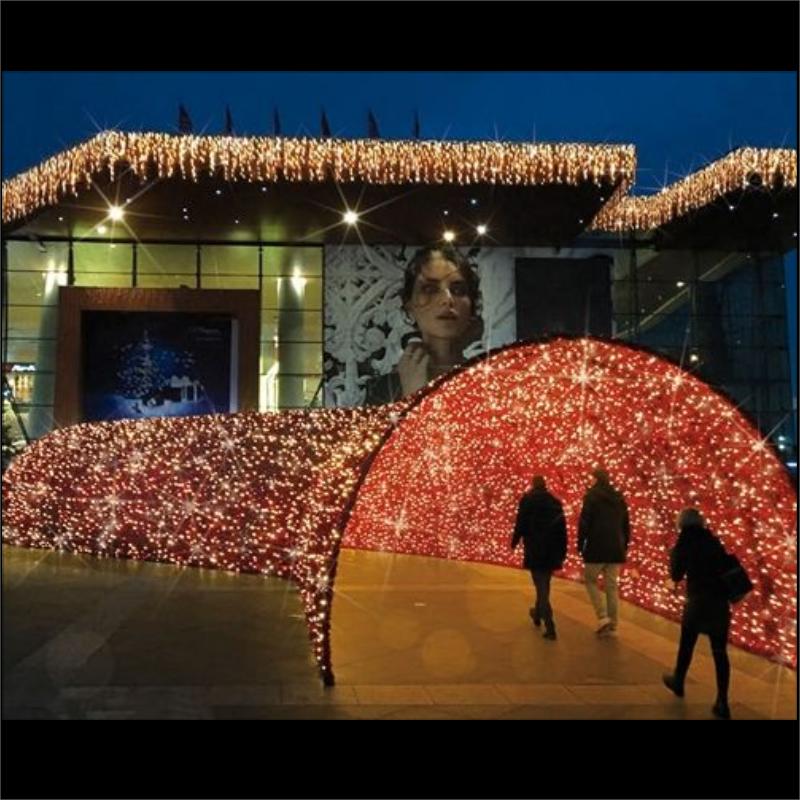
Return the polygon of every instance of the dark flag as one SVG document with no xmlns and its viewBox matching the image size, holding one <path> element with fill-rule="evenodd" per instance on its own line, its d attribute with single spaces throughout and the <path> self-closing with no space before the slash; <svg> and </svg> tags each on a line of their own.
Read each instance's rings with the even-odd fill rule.
<svg viewBox="0 0 800 800">
<path fill-rule="evenodd" d="M 331 131 L 327 116 L 323 108 L 321 115 L 320 129 L 322 138 L 331 138 Z"/>
<path fill-rule="evenodd" d="M 193 131 L 193 127 L 191 119 L 185 107 L 180 103 L 179 108 L 178 130 L 182 134 L 191 134 Z"/>
<path fill-rule="evenodd" d="M 381 138 L 380 137 L 377 121 L 371 110 L 368 110 L 368 138 L 373 139 Z"/>
<path fill-rule="evenodd" d="M 273 110 L 273 135 L 277 137 L 282 135 L 281 124 L 279 114 L 276 106 Z"/>
<path fill-rule="evenodd" d="M 225 135 L 230 136 L 234 135 L 234 131 L 232 117 L 231 112 L 229 106 L 226 105 L 225 122 Z"/>
<path fill-rule="evenodd" d="M 421 135 L 421 129 L 419 116 L 418 111 L 415 110 L 414 114 L 413 131 L 413 138 L 420 139 Z"/>
</svg>

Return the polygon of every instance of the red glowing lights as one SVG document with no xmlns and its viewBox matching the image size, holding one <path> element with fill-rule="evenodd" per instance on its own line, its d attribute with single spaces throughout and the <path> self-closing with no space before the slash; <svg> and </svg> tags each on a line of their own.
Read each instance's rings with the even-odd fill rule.
<svg viewBox="0 0 800 800">
<path fill-rule="evenodd" d="M 796 668 L 796 496 L 788 474 L 752 425 L 731 404 L 700 381 L 656 355 L 618 343 L 589 339 L 560 338 L 544 343 L 513 346 L 477 362 L 425 389 L 418 398 L 387 407 L 241 414 L 77 425 L 54 432 L 21 453 L 4 477 L 4 540 L 13 544 L 266 574 L 290 579 L 300 587 L 314 650 L 324 681 L 332 682 L 329 628 L 337 556 L 342 541 L 352 547 L 515 565 L 521 562 L 508 548 L 517 502 L 535 472 L 545 475 L 550 489 L 564 501 L 571 543 L 563 576 L 577 578 L 581 566 L 575 551 L 575 525 L 592 466 L 603 464 L 629 503 L 633 539 L 620 587 L 622 598 L 675 620 L 680 602 L 666 589 L 668 550 L 675 542 L 674 519 L 681 507 L 697 506 L 729 550 L 736 553 L 752 577 L 756 588 L 734 611 L 730 638 L 738 645 Z"/>
</svg>

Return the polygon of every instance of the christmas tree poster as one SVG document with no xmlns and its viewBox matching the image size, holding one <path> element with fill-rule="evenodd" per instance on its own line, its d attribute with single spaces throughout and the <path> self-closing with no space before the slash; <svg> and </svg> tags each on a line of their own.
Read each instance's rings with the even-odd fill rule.
<svg viewBox="0 0 800 800">
<path fill-rule="evenodd" d="M 84 311 L 82 315 L 83 377 L 83 421 L 91 421 L 223 413 L 237 411 L 235 351 L 236 347 L 235 322 L 229 315 L 190 313 Z"/>
</svg>

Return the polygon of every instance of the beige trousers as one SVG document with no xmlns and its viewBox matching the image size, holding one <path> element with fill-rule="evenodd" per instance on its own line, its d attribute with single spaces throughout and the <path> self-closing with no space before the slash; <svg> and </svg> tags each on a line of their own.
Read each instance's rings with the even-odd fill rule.
<svg viewBox="0 0 800 800">
<path fill-rule="evenodd" d="M 622 565 L 618 563 L 586 563 L 584 570 L 585 585 L 598 619 L 601 623 L 609 620 L 616 626 L 618 619 L 618 580 Z M 604 593 L 598 586 L 598 579 L 601 573 L 604 578 Z"/>
</svg>

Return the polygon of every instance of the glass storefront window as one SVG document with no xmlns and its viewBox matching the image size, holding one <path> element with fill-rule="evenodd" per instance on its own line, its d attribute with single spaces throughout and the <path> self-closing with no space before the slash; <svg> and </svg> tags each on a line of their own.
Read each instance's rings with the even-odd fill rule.
<svg viewBox="0 0 800 800">
<path fill-rule="evenodd" d="M 9 364 L 33 364 L 43 370 L 53 370 L 55 365 L 56 339 L 9 339 L 5 342 L 4 360 Z"/>
<path fill-rule="evenodd" d="M 27 434 L 30 440 L 35 440 L 49 433 L 57 424 L 54 418 L 52 403 L 46 404 L 18 404 L 17 411 Z"/>
<path fill-rule="evenodd" d="M 99 287 L 97 288 L 110 287 L 123 288 L 132 286 L 132 274 L 129 272 L 125 274 L 119 273 L 76 273 L 75 278 L 75 285 L 81 287 Z"/>
<path fill-rule="evenodd" d="M 38 273 L 33 271 L 11 271 L 7 273 L 9 297 L 14 304 L 21 305 L 58 305 L 58 292 L 51 290 L 54 283 L 66 284 L 66 269 L 63 273 L 45 272 Z"/>
<path fill-rule="evenodd" d="M 7 334 L 9 338 L 39 338 L 41 334 L 40 329 L 43 317 L 43 308 L 39 306 L 9 306 L 8 311 L 8 332 Z"/>
<path fill-rule="evenodd" d="M 54 397 L 54 372 L 36 370 L 23 373 L 10 373 L 10 383 L 14 392 L 14 402 L 19 405 L 52 406 Z"/>
<path fill-rule="evenodd" d="M 138 284 L 142 285 L 142 276 L 147 275 L 178 274 L 191 277 L 190 281 L 183 279 L 183 283 L 195 284 L 197 250 L 196 245 L 194 243 L 185 245 L 140 244 L 137 248 L 137 262 Z"/>
<path fill-rule="evenodd" d="M 206 286 L 207 278 L 214 276 L 223 276 L 230 275 L 245 276 L 255 279 L 255 288 L 257 288 L 258 266 L 258 248 L 254 246 L 235 246 L 203 245 L 201 252 L 201 265 L 202 285 Z"/>
<path fill-rule="evenodd" d="M 201 287 L 204 289 L 237 289 L 258 290 L 258 278 L 256 274 L 251 277 L 246 277 L 223 274 L 219 275 L 210 275 L 204 273 L 201 278 Z"/>
<path fill-rule="evenodd" d="M 8 266 L 9 271 L 57 272 L 61 270 L 66 273 L 68 262 L 68 247 L 66 243 L 47 242 L 43 243 L 12 241 L 6 243 L 7 248 Z"/>
<path fill-rule="evenodd" d="M 318 392 L 322 375 L 307 375 L 299 376 L 278 374 L 274 382 L 274 395 L 277 399 L 277 408 L 303 408 L 309 406 L 314 398 L 319 396 Z"/>
<path fill-rule="evenodd" d="M 131 275 L 132 269 L 132 248 L 130 244 L 124 244 L 85 242 L 74 242 L 73 247 L 74 267 L 76 276 L 85 273 L 114 273 Z M 128 280 L 130 284 L 130 276 Z"/>
<path fill-rule="evenodd" d="M 193 274 L 139 274 L 137 280 L 137 288 L 179 288 L 183 287 L 191 289 L 196 288 L 196 276 Z"/>
<path fill-rule="evenodd" d="M 264 246 L 263 251 L 263 275 L 269 277 L 322 277 L 323 252 L 321 247 L 284 247 Z"/>
<path fill-rule="evenodd" d="M 322 354 L 322 343 L 289 343 L 274 340 L 261 342 L 262 370 L 267 369 L 277 361 L 280 365 L 281 374 L 314 374 L 321 372 Z"/>
<path fill-rule="evenodd" d="M 323 342 L 323 329 L 322 314 L 318 311 L 291 311 L 272 309 L 261 309 L 261 341 L 272 341 L 274 337 L 279 336 L 283 340 L 305 342 Z"/>
<path fill-rule="evenodd" d="M 289 309 L 322 311 L 322 278 L 285 277 L 273 278 L 264 277 L 262 285 L 262 309 Z"/>
</svg>

